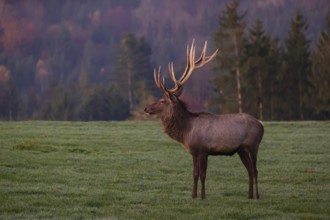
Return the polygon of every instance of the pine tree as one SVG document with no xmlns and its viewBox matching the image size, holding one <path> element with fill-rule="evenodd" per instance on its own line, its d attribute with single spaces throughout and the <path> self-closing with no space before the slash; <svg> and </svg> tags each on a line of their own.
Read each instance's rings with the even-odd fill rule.
<svg viewBox="0 0 330 220">
<path fill-rule="evenodd" d="M 18 112 L 19 104 L 19 100 L 18 93 L 11 75 L 10 70 L 6 67 L 2 65 L 0 65 L 0 119 L 11 120 L 15 120 L 17 116 Z"/>
<path fill-rule="evenodd" d="M 19 104 L 19 95 L 15 85 L 13 79 L 11 78 L 8 83 L 7 103 L 8 105 L 8 116 L 9 120 L 16 120 L 17 116 L 18 116 Z"/>
<path fill-rule="evenodd" d="M 59 84 L 54 84 L 54 85 L 50 87 L 44 96 L 39 110 L 34 113 L 36 119 L 51 120 L 73 120 L 75 108 L 75 102 L 73 96 L 66 91 L 63 87 L 58 85 Z"/>
<path fill-rule="evenodd" d="M 313 111 L 314 114 L 318 116 L 318 118 L 326 119 L 330 119 L 330 56 L 330 9 L 326 18 L 327 29 L 321 33 L 316 46 L 317 47 L 316 51 L 312 55 L 312 72 L 309 78 L 309 81 L 311 85 L 310 90 L 309 102 L 309 106 Z"/>
<path fill-rule="evenodd" d="M 153 75 L 152 76 L 151 62 L 150 60 L 151 50 L 148 44 L 144 40 L 143 38 L 137 39 L 132 33 L 128 33 L 123 36 L 119 47 L 117 59 L 116 66 L 113 76 L 113 80 L 118 84 L 119 91 L 123 97 L 127 100 L 129 104 L 129 109 L 131 113 L 134 108 L 138 103 L 140 97 L 136 96 L 135 92 L 138 88 L 139 82 L 143 80 L 147 82 L 147 84 L 151 84 Z"/>
<path fill-rule="evenodd" d="M 311 65 L 310 64 L 310 56 L 309 49 L 310 41 L 306 38 L 307 25 L 302 14 L 300 10 L 297 10 L 295 15 L 292 21 L 287 39 L 285 41 L 285 51 L 284 53 L 285 69 L 281 82 L 282 90 L 283 91 L 282 96 L 283 99 L 281 103 L 283 107 L 282 111 L 283 115 L 283 119 L 299 119 L 303 120 L 305 118 L 306 98 L 307 93 L 308 89 L 308 83 L 307 79 L 310 72 Z"/>
<path fill-rule="evenodd" d="M 79 95 L 81 96 L 82 100 L 83 98 L 88 96 L 90 91 L 91 85 L 89 74 L 88 75 L 87 68 L 83 65 L 82 65 L 79 76 L 78 81 L 78 87 Z"/>
<path fill-rule="evenodd" d="M 281 115 L 277 114 L 279 106 L 281 106 L 279 99 L 280 96 L 279 91 L 279 82 L 278 78 L 282 71 L 282 65 L 283 61 L 282 56 L 283 54 L 282 49 L 279 45 L 278 39 L 274 38 L 270 38 L 270 48 L 268 57 L 267 62 L 267 73 L 265 77 L 264 94 L 265 100 L 264 98 L 265 110 L 265 118 L 272 120 L 281 119 Z"/>
<path fill-rule="evenodd" d="M 70 32 L 68 28 L 64 24 L 59 31 L 60 32 L 53 35 L 49 34 L 48 38 L 44 43 L 49 51 L 49 56 L 46 61 L 47 65 L 48 65 L 53 78 L 58 82 L 65 84 L 68 79 L 78 65 L 78 62 L 81 56 L 82 52 L 82 47 L 79 47 L 73 40 Z"/>
<path fill-rule="evenodd" d="M 237 0 L 233 0 L 230 5 L 226 4 L 225 8 L 219 18 L 219 27 L 215 34 L 214 38 L 216 47 L 220 49 L 220 56 L 218 56 L 218 66 L 216 70 L 217 75 L 214 81 L 216 87 L 219 94 L 218 98 L 222 99 L 224 103 L 223 111 L 235 111 L 242 112 L 243 110 L 242 106 L 241 83 L 241 72 L 244 48 L 244 34 L 245 24 L 244 20 L 246 13 L 239 14 L 238 10 L 239 4 Z M 230 101 L 235 99 L 231 95 L 237 93 L 237 104 L 235 104 Z M 236 92 L 232 89 L 236 87 Z"/>
<path fill-rule="evenodd" d="M 127 104 L 121 97 L 118 93 L 118 91 L 113 85 L 108 88 L 105 86 L 99 86 L 101 85 L 93 87 L 80 108 L 78 114 L 80 120 L 88 121 L 95 120 L 120 120 L 127 119 L 129 115 Z"/>
<path fill-rule="evenodd" d="M 253 27 L 249 31 L 249 41 L 246 47 L 246 51 L 247 59 L 245 63 L 245 67 L 244 82 L 243 88 L 245 89 L 244 95 L 245 105 L 244 105 L 248 112 L 257 115 L 257 111 L 260 120 L 263 120 L 264 110 L 264 90 L 269 88 L 264 86 L 266 76 L 268 75 L 267 66 L 268 58 L 270 51 L 270 38 L 266 34 L 262 22 L 257 18 Z"/>
</svg>

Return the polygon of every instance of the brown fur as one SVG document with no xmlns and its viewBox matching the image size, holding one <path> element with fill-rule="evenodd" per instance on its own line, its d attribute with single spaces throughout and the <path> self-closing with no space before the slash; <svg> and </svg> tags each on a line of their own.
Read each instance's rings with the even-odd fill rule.
<svg viewBox="0 0 330 220">
<path fill-rule="evenodd" d="M 198 178 L 200 178 L 202 187 L 201 192 L 202 199 L 205 199 L 205 183 L 208 155 L 231 155 L 238 153 L 242 161 L 248 172 L 249 178 L 249 198 L 259 198 L 257 179 L 257 170 L 256 165 L 258 148 L 263 135 L 263 125 L 258 120 L 247 114 L 217 115 L 203 112 L 199 113 L 193 113 L 187 110 L 186 106 L 176 95 L 165 93 L 162 99 L 146 107 L 145 112 L 149 114 L 156 114 L 161 118 L 164 131 L 167 134 L 173 139 L 183 144 L 184 148 L 191 154 L 193 158 L 194 170 L 193 174 L 194 178 L 194 183 L 192 197 L 196 199 L 197 193 L 197 188 Z"/>
<path fill-rule="evenodd" d="M 206 56 L 206 52 L 207 42 L 205 42 L 201 55 L 196 61 L 195 58 L 195 47 L 193 41 L 191 47 L 187 49 L 187 65 L 185 71 L 179 79 L 175 76 L 173 68 L 173 63 L 169 63 L 169 70 L 170 76 L 175 85 L 172 89 L 167 89 L 165 85 L 165 80 L 161 76 L 160 68 L 154 71 L 154 77 L 156 86 L 164 92 L 163 98 L 145 108 L 145 113 L 158 115 L 161 119 L 165 133 L 175 140 L 183 144 L 184 148 L 192 155 L 193 161 L 193 172 L 194 182 L 192 194 L 193 199 L 197 197 L 197 190 L 198 180 L 200 177 L 201 183 L 201 197 L 205 200 L 205 183 L 208 155 L 232 155 L 237 152 L 248 172 L 249 178 L 249 198 L 259 198 L 257 179 L 258 175 L 256 164 L 259 145 L 263 135 L 263 125 L 258 120 L 247 114 L 217 115 L 203 112 L 199 113 L 193 113 L 187 110 L 186 105 L 178 98 L 182 91 L 183 86 L 195 70 L 202 67 L 211 61 L 217 55 L 218 49 L 210 56 Z"/>
</svg>

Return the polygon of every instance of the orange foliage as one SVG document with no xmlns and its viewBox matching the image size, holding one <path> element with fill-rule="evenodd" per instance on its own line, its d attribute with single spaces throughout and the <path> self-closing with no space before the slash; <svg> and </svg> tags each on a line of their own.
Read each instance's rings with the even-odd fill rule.
<svg viewBox="0 0 330 220">
<path fill-rule="evenodd" d="M 0 65 L 0 87 L 1 87 L 6 84 L 7 84 L 8 80 L 9 82 L 10 76 L 10 71 L 7 69 L 8 68 L 2 65 Z"/>
<path fill-rule="evenodd" d="M 21 37 L 22 35 L 20 26 L 21 26 L 18 21 L 18 20 L 11 16 L 3 16 L 3 18 L 1 20 L 1 25 L 3 29 L 3 35 L 2 35 L 0 40 L 2 43 L 6 52 L 10 53 L 16 50 L 21 41 Z"/>
<path fill-rule="evenodd" d="M 12 54 L 16 51 L 21 51 L 23 47 L 24 48 L 29 48 L 33 43 L 36 38 L 37 32 L 36 28 L 34 24 L 23 19 L 19 19 L 11 15 L 3 15 L 0 21 L 0 25 L 3 29 L 3 33 L 0 38 L 0 42 L 2 43 L 7 54 Z"/>
<path fill-rule="evenodd" d="M 46 64 L 42 59 L 39 59 L 36 65 L 36 78 L 41 81 L 43 79 L 48 76 L 48 72 Z"/>
</svg>

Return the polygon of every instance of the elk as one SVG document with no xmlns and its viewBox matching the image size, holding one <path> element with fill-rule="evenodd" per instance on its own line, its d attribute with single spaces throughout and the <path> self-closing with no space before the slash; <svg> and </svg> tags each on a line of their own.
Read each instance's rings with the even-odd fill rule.
<svg viewBox="0 0 330 220">
<path fill-rule="evenodd" d="M 193 163 L 193 181 L 192 198 L 197 198 L 197 192 L 198 180 L 200 177 L 201 185 L 201 198 L 205 200 L 205 183 L 208 159 L 208 155 L 225 155 L 230 156 L 237 153 L 247 170 L 249 178 L 249 191 L 248 198 L 253 199 L 259 199 L 258 186 L 257 156 L 259 145 L 263 136 L 264 129 L 262 123 L 251 115 L 243 113 L 237 114 L 228 114 L 220 115 L 204 112 L 193 113 L 188 110 L 186 104 L 178 98 L 182 92 L 183 86 L 191 76 L 194 70 L 201 68 L 212 60 L 217 55 L 218 49 L 211 56 L 206 56 L 207 41 L 205 41 L 204 47 L 199 58 L 195 62 L 195 46 L 193 41 L 191 47 L 187 46 L 187 65 L 182 75 L 178 80 L 174 72 L 173 63 L 169 63 L 169 74 L 171 79 L 174 83 L 174 88 L 168 89 L 165 85 L 165 79 L 161 75 L 161 69 L 154 70 L 154 78 L 156 86 L 165 93 L 163 97 L 154 103 L 147 106 L 144 110 L 146 114 L 156 115 L 161 119 L 164 131 L 171 138 L 182 144 L 185 149 L 192 155 Z"/>
</svg>

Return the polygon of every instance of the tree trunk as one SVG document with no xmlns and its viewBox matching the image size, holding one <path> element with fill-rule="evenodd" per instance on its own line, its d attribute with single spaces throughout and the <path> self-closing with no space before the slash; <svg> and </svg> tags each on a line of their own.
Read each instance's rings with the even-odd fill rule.
<svg viewBox="0 0 330 220">
<path fill-rule="evenodd" d="M 134 108 L 133 104 L 132 91 L 132 75 L 131 70 L 129 67 L 127 72 L 128 76 L 128 94 L 129 108 L 129 112 L 132 113 Z"/>
<path fill-rule="evenodd" d="M 237 89 L 238 107 L 239 113 L 241 113 L 243 112 L 242 105 L 241 86 L 240 77 L 239 58 L 239 54 L 237 42 L 237 37 L 235 33 L 236 32 L 233 32 L 234 40 L 235 51 L 236 57 L 236 75 Z"/>
<path fill-rule="evenodd" d="M 237 87 L 237 91 L 238 105 L 239 113 L 242 113 L 243 112 L 242 107 L 242 101 L 241 90 L 240 75 L 240 70 L 238 65 L 237 63 L 236 70 L 236 75 Z"/>
<path fill-rule="evenodd" d="M 262 89 L 262 81 L 260 71 L 257 72 L 258 88 L 258 100 L 259 114 L 259 118 L 262 122 L 263 118 L 263 104 Z"/>
<path fill-rule="evenodd" d="M 299 105 L 300 119 L 303 120 L 304 120 L 303 107 L 303 101 L 302 86 L 301 77 L 298 78 L 300 78 L 299 81 L 298 87 L 299 91 Z"/>
<path fill-rule="evenodd" d="M 271 84 L 270 91 L 270 118 L 273 122 L 274 118 L 274 86 L 275 85 Z"/>
</svg>

